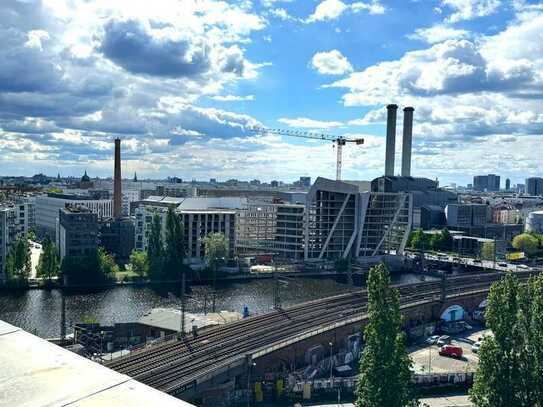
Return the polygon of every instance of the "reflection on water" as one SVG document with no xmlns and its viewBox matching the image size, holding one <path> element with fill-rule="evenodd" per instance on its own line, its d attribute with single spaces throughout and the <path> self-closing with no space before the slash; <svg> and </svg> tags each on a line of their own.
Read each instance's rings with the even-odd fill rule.
<svg viewBox="0 0 543 407">
<path fill-rule="evenodd" d="M 66 293 L 66 321 L 70 328 L 73 323 L 79 322 L 86 316 L 94 317 L 103 324 L 135 321 L 150 309 L 157 307 L 180 307 L 179 286 L 145 287 L 122 286 L 90 293 Z M 31 290 L 15 293 L 0 292 L 0 319 L 43 337 L 58 336 L 60 331 L 60 290 Z M 261 313 L 269 311 L 273 306 L 273 296 L 274 282 L 270 280 L 260 280 L 241 283 L 222 284 L 217 287 L 216 309 L 242 312 L 244 304 L 248 306 L 251 313 Z M 357 289 L 330 279 L 292 279 L 280 284 L 282 305 L 286 307 L 302 302 L 351 291 Z M 203 312 L 205 302 L 210 311 L 212 287 L 207 286 L 193 286 L 190 291 L 187 307 L 188 311 Z M 393 278 L 395 283 L 406 283 L 419 281 L 419 276 L 405 274 Z"/>
</svg>

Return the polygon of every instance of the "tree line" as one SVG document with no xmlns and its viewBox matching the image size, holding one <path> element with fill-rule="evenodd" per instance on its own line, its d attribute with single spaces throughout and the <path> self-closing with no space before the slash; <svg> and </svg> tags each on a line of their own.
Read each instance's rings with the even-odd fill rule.
<svg viewBox="0 0 543 407">
<path fill-rule="evenodd" d="M 422 250 L 443 251 L 448 252 L 453 250 L 453 238 L 450 232 L 446 227 L 439 232 L 431 234 L 424 233 L 423 229 L 417 229 L 412 232 L 408 241 L 407 247 L 416 250 Z"/>
<path fill-rule="evenodd" d="M 525 253 L 526 256 L 531 257 L 539 257 L 543 256 L 543 235 L 533 232 L 527 232 L 518 235 L 513 238 L 512 245 L 514 248 Z"/>
</svg>

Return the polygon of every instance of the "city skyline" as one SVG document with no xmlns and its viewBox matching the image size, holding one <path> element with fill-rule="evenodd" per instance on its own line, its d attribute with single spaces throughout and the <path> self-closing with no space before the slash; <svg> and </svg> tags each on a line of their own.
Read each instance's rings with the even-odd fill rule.
<svg viewBox="0 0 543 407">
<path fill-rule="evenodd" d="M 29 175 L 40 173 L 80 176 L 86 168 L 93 176 L 111 177 L 113 138 L 123 139 L 123 167 L 126 175 L 136 172 L 140 178 L 227 179 L 295 180 L 302 176 L 335 178 L 335 154 L 331 144 L 274 135 L 258 136 L 247 129 L 252 126 L 283 127 L 365 138 L 364 146 L 344 148 L 343 179 L 372 179 L 384 173 L 386 104 L 414 105 L 413 156 L 412 174 L 462 184 L 471 183 L 474 175 L 494 173 L 518 183 L 543 173 L 538 145 L 543 129 L 543 117 L 539 112 L 543 71 L 543 45 L 536 39 L 543 34 L 543 5 L 521 0 L 352 1 L 328 0 L 302 3 L 288 0 L 221 1 L 159 1 L 151 11 L 142 2 L 66 1 L 37 2 L 9 1 L 0 8 L 0 36 L 6 46 L 0 52 L 7 62 L 0 69 L 0 166 L 2 175 Z M 398 120 L 395 173 L 399 173 L 402 119 Z"/>
</svg>

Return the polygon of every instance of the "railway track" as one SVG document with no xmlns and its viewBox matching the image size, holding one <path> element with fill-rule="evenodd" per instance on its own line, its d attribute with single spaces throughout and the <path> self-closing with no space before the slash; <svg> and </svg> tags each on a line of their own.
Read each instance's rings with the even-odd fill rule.
<svg viewBox="0 0 543 407">
<path fill-rule="evenodd" d="M 330 325 L 364 315 L 367 303 L 367 292 L 363 290 L 298 304 L 292 307 L 249 318 L 226 325 L 212 328 L 204 331 L 195 338 L 187 336 L 182 341 L 176 340 L 106 363 L 108 367 L 153 387 L 168 393 L 174 393 L 184 385 L 209 372 L 231 363 L 246 354 L 250 354 L 265 347 L 297 336 L 309 330 Z M 410 304 L 419 301 L 434 301 L 442 294 L 442 281 L 432 281 L 423 283 L 396 286 L 400 292 L 401 304 Z M 445 280 L 447 294 L 457 294 L 485 289 L 501 277 L 501 273 L 454 277 Z M 524 279 L 528 276 L 519 276 Z"/>
</svg>

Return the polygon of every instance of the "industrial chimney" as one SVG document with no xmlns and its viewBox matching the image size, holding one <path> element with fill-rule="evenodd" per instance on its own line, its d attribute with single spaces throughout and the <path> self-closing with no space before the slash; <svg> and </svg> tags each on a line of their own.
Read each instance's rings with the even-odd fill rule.
<svg viewBox="0 0 543 407">
<path fill-rule="evenodd" d="M 406 107 L 402 110 L 404 111 L 403 132 L 402 162 L 401 175 L 407 177 L 411 176 L 411 163 L 412 141 L 413 121 L 413 117 L 414 107 Z"/>
<path fill-rule="evenodd" d="M 114 169 L 114 186 L 113 209 L 113 215 L 115 219 L 121 217 L 122 211 L 122 201 L 121 168 L 121 141 L 118 137 L 115 140 L 115 146 Z"/>
<path fill-rule="evenodd" d="M 385 176 L 394 176 L 395 147 L 396 130 L 396 126 L 397 110 L 398 106 L 394 104 L 387 105 L 387 122 L 386 145 L 385 168 Z"/>
</svg>

